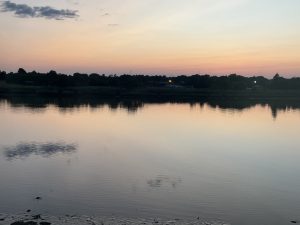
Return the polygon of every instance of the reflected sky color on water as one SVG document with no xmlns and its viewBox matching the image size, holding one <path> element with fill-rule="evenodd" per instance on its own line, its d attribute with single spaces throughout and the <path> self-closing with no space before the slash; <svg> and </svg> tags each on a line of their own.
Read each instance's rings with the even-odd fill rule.
<svg viewBox="0 0 300 225">
<path fill-rule="evenodd" d="M 299 157 L 300 112 L 297 107 L 283 108 L 278 107 L 276 117 L 272 116 L 272 107 L 260 104 L 238 110 L 234 107 L 214 107 L 210 104 L 167 103 L 153 104 L 146 103 L 133 112 L 123 107 L 112 108 L 107 103 L 95 108 L 88 104 L 72 107 L 59 107 L 55 104 L 47 105 L 37 112 L 33 105 L 27 106 L 23 104 L 13 105 L 8 101 L 2 101 L 0 105 L 0 212 L 23 212 L 31 208 L 35 213 L 64 214 L 116 215 L 136 217 L 149 217 L 186 218 L 197 217 L 220 220 L 236 225 L 248 225 L 252 224 L 273 225 L 289 224 L 291 220 L 300 220 L 300 202 Z M 35 201 L 35 196 L 42 196 L 42 201 Z"/>
</svg>

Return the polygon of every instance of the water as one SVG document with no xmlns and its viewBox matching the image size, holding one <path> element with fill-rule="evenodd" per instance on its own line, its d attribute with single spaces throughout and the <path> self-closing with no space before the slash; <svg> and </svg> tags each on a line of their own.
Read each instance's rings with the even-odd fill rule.
<svg viewBox="0 0 300 225">
<path fill-rule="evenodd" d="M 23 212 L 28 209 L 41 213 L 56 215 L 72 214 L 103 215 L 113 215 L 133 217 L 188 218 L 199 217 L 210 220 L 221 220 L 235 225 L 266 224 L 290 224 L 290 220 L 300 220 L 300 137 L 300 111 L 295 105 L 290 107 L 283 104 L 226 104 L 222 107 L 216 103 L 147 103 L 139 102 L 87 104 L 65 104 L 54 102 L 24 102 L 17 100 L 1 100 L 0 108 L 0 212 L 7 213 Z M 43 200 L 35 200 L 38 195 Z"/>
</svg>

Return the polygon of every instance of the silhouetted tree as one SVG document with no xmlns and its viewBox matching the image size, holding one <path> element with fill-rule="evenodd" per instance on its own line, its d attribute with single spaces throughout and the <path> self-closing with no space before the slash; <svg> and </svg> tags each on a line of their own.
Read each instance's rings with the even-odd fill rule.
<svg viewBox="0 0 300 225">
<path fill-rule="evenodd" d="M 0 80 L 5 80 L 6 76 L 6 72 L 4 71 L 0 71 Z"/>
<path fill-rule="evenodd" d="M 18 74 L 21 75 L 25 75 L 28 73 L 24 70 L 26 69 L 20 68 L 18 70 Z"/>
<path fill-rule="evenodd" d="M 273 78 L 273 80 L 277 80 L 281 78 L 279 74 L 277 73 L 276 73 Z"/>
<path fill-rule="evenodd" d="M 27 73 L 24 68 L 20 68 L 17 73 L 12 73 L 6 74 L 4 71 L 0 72 L 0 79 L 10 83 L 25 85 L 50 86 L 57 86 L 61 87 L 72 86 L 101 86 L 121 88 L 131 89 L 135 88 L 156 87 L 180 88 L 180 87 L 197 89 L 224 90 L 245 90 L 268 89 L 300 89 L 300 78 L 284 78 L 277 73 L 271 80 L 261 76 L 255 77 L 246 77 L 235 74 L 231 74 L 227 76 L 219 76 L 201 75 L 197 74 L 190 76 L 182 75 L 172 78 L 160 75 L 151 76 L 147 75 L 132 75 L 124 74 L 120 76 L 114 75 L 105 76 L 94 73 L 90 74 L 90 75 L 82 73 L 74 73 L 73 75 L 59 74 L 53 70 L 47 73 L 39 73 L 34 71 Z M 170 78 L 172 80 L 171 85 L 169 82 Z"/>
<path fill-rule="evenodd" d="M 50 76 L 56 76 L 57 74 L 57 72 L 52 70 L 48 72 L 47 75 Z"/>
</svg>

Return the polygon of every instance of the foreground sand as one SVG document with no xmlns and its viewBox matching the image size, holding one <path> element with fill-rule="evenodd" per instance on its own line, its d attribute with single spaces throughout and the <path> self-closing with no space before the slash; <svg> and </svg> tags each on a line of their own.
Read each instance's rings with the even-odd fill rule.
<svg viewBox="0 0 300 225">
<path fill-rule="evenodd" d="M 137 225 L 189 225 L 230 225 L 230 224 L 218 221 L 205 221 L 200 218 L 195 218 L 190 220 L 184 219 L 180 219 L 176 218 L 172 220 L 163 220 L 155 218 L 149 219 L 135 218 L 113 217 L 97 217 L 70 215 L 61 216 L 39 215 L 27 213 L 25 214 L 12 215 L 4 214 L 0 214 L 0 225 L 130 225 L 128 224 Z"/>
</svg>

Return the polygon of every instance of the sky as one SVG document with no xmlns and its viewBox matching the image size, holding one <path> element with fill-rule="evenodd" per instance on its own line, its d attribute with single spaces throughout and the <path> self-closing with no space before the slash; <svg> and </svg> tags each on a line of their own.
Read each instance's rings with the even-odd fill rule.
<svg viewBox="0 0 300 225">
<path fill-rule="evenodd" d="M 118 74 L 128 73 L 133 74 L 153 74 L 180 75 L 203 74 L 222 75 L 234 73 L 245 75 L 262 75 L 270 77 L 277 73 L 287 77 L 300 76 L 300 0 L 294 0 L 48 0 L 12 0 L 0 2 L 0 70 L 15 71 L 21 66 L 28 71 L 34 70 L 44 72 L 54 69 L 59 72 L 71 74 L 75 72 Z"/>
</svg>

